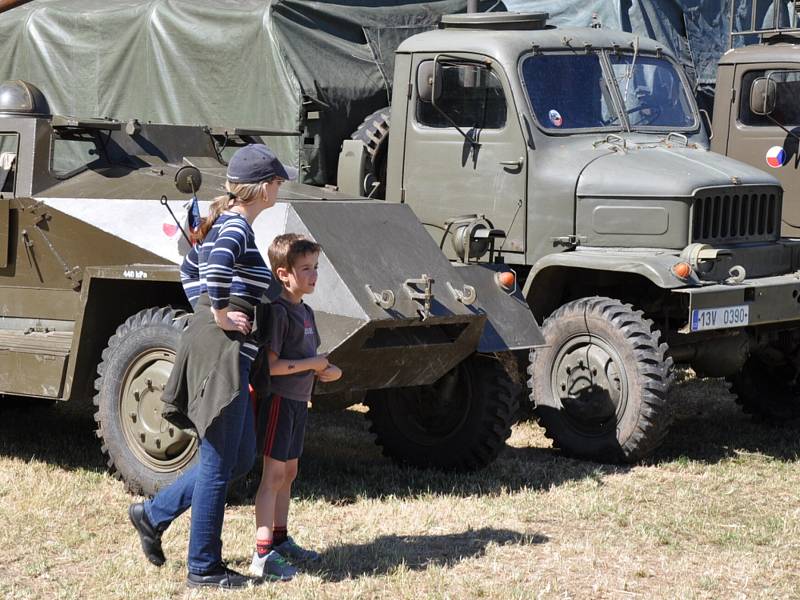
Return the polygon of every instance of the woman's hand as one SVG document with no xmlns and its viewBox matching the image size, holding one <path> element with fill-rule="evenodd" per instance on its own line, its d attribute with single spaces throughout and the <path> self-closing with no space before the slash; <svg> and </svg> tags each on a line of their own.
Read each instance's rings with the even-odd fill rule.
<svg viewBox="0 0 800 600">
<path fill-rule="evenodd" d="M 249 334 L 251 329 L 251 323 L 247 314 L 240 311 L 233 311 L 228 308 L 219 310 L 211 308 L 218 326 L 224 330 L 229 331 L 237 331 L 245 335 Z"/>
<path fill-rule="evenodd" d="M 327 368 L 322 371 L 318 373 L 319 380 L 323 382 L 330 382 L 335 381 L 341 378 L 342 374 L 341 369 L 334 365 L 330 364 Z"/>
</svg>

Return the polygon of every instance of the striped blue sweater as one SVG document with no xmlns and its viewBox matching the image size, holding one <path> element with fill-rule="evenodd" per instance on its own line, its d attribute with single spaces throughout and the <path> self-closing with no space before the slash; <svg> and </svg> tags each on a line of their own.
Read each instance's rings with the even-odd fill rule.
<svg viewBox="0 0 800 600">
<path fill-rule="evenodd" d="M 269 287 L 272 275 L 256 245 L 252 228 L 245 218 L 237 213 L 226 211 L 219 216 L 201 244 L 193 246 L 185 257 L 180 269 L 181 280 L 188 299 L 193 307 L 201 294 L 208 293 L 213 307 L 217 309 L 228 307 L 230 296 L 237 296 L 254 305 L 259 303 Z M 255 345 L 245 343 L 242 347 L 242 354 L 253 360 L 258 350 Z"/>
</svg>

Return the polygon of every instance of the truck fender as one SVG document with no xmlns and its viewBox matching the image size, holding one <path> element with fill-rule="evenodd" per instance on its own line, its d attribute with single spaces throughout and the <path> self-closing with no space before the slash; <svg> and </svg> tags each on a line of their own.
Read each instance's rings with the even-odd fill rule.
<svg viewBox="0 0 800 600">
<path fill-rule="evenodd" d="M 593 295 L 597 293 L 590 282 L 593 278 L 602 285 L 631 290 L 638 284 L 648 288 L 666 291 L 691 285 L 694 281 L 681 279 L 674 275 L 671 269 L 674 264 L 680 261 L 678 254 L 663 250 L 653 250 L 648 253 L 609 249 L 610 250 L 575 251 L 548 255 L 535 263 L 525 282 L 523 294 L 537 319 L 542 320 L 563 303 L 570 300 L 568 288 L 586 288 L 585 292 L 578 295 Z"/>
</svg>

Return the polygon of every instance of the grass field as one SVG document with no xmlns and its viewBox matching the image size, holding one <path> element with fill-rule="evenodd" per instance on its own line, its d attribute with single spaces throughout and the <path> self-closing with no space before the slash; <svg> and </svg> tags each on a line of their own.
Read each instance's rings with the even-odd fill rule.
<svg viewBox="0 0 800 600">
<path fill-rule="evenodd" d="M 104 471 L 89 407 L 63 406 L 47 409 L 0 408 L 0 598 L 372 598 L 693 598 L 800 598 L 800 513 L 797 427 L 772 428 L 755 424 L 740 412 L 721 382 L 687 378 L 671 393 L 677 420 L 663 448 L 648 463 L 630 467 L 612 467 L 564 458 L 554 451 L 538 426 L 531 422 L 519 423 L 497 463 L 476 474 L 452 475 L 397 468 L 380 455 L 358 411 L 313 415 L 289 530 L 300 542 L 318 548 L 324 557 L 319 566 L 288 583 L 266 585 L 236 593 L 188 591 L 184 585 L 188 519 L 182 516 L 164 536 L 168 563 L 158 570 L 145 562 L 125 512 L 131 497 Z M 253 507 L 247 498 L 227 510 L 223 552 L 234 567 L 246 569 L 252 551 Z"/>
</svg>

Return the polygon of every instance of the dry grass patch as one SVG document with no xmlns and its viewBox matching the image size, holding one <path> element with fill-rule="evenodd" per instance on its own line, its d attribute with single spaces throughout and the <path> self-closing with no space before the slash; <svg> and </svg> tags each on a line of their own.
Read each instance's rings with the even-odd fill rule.
<svg viewBox="0 0 800 600">
<path fill-rule="evenodd" d="M 648 463 L 630 467 L 600 465 L 566 458 L 554 451 L 534 422 L 519 423 L 498 462 L 479 473 L 459 475 L 399 468 L 381 457 L 358 411 L 314 415 L 291 519 L 291 533 L 301 542 L 321 550 L 321 564 L 289 583 L 233 593 L 190 592 L 184 586 L 188 518 L 183 517 L 164 535 L 168 564 L 160 570 L 146 564 L 124 510 L 131 500 L 120 484 L 104 472 L 88 407 L 60 406 L 50 409 L 0 408 L 0 598 L 423 598 L 790 598 L 800 596 L 795 567 L 800 561 L 800 510 L 795 496 L 799 485 L 797 427 L 773 428 L 755 424 L 739 412 L 721 381 L 688 378 L 677 385 L 672 397 L 678 418 L 664 447 Z M 253 503 L 246 495 L 227 509 L 223 552 L 235 567 L 246 569 L 252 551 Z"/>
</svg>

